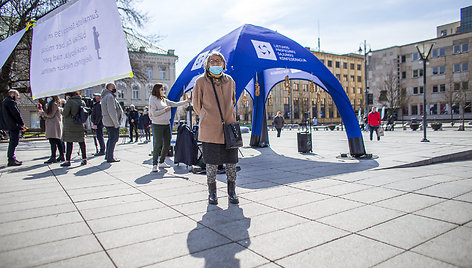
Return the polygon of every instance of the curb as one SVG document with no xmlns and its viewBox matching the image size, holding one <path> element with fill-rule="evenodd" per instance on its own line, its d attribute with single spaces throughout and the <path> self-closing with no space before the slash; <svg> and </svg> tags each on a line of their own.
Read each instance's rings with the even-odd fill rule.
<svg viewBox="0 0 472 268">
<path fill-rule="evenodd" d="M 416 167 L 430 165 L 440 163 L 452 162 L 457 161 L 468 160 L 472 159 L 472 150 L 469 150 L 461 152 L 445 155 L 435 157 L 428 159 L 415 162 L 391 167 L 383 168 L 384 169 L 403 168 Z"/>
</svg>

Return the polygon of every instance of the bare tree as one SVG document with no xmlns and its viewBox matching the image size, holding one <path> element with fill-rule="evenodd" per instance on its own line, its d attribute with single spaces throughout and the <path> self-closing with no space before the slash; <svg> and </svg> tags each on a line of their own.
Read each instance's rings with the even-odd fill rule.
<svg viewBox="0 0 472 268">
<path fill-rule="evenodd" d="M 0 41 L 3 40 L 26 27 L 29 21 L 34 20 L 38 20 L 51 12 L 57 8 L 65 4 L 68 0 L 17 0 L 13 1 L 5 0 L 0 0 Z M 23 93 L 30 93 L 29 82 L 29 64 L 31 53 L 31 42 L 32 36 L 30 31 L 22 38 L 17 48 L 12 53 L 1 69 L 0 80 L 0 100 L 4 97 L 9 88 L 13 88 L 18 90 Z M 123 25 L 136 26 L 141 27 L 147 19 L 146 15 L 138 11 L 133 7 L 137 0 L 116 0 L 119 11 L 121 15 Z"/>
</svg>

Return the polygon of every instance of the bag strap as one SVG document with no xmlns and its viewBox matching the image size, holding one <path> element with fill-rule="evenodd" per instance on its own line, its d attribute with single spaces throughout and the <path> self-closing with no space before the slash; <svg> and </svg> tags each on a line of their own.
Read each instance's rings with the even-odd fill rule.
<svg viewBox="0 0 472 268">
<path fill-rule="evenodd" d="M 222 113 L 219 101 L 217 95 L 216 89 L 214 83 L 213 78 L 210 77 L 211 82 L 214 92 L 215 96 L 219 111 L 221 119 L 221 121 L 223 125 L 225 124 Z"/>
</svg>

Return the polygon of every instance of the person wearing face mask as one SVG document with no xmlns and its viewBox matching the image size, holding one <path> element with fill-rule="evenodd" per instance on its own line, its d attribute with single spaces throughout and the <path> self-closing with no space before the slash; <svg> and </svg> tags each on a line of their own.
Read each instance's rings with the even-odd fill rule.
<svg viewBox="0 0 472 268">
<path fill-rule="evenodd" d="M 48 164 L 65 161 L 64 154 L 64 149 L 62 141 L 61 143 L 62 131 L 62 119 L 61 108 L 59 108 L 60 100 L 58 96 L 47 97 L 47 103 L 45 111 L 39 109 L 40 116 L 45 119 L 45 137 L 49 140 L 51 149 L 51 154 L 50 158 L 43 163 Z M 56 153 L 57 149 L 59 152 L 59 156 L 56 160 Z"/>
<path fill-rule="evenodd" d="M 146 106 L 143 113 L 142 118 L 143 116 L 143 122 L 145 135 L 146 139 L 145 142 L 149 142 L 150 140 L 150 134 L 151 122 L 148 111 L 148 107 Z"/>
<path fill-rule="evenodd" d="M 240 202 L 235 192 L 236 180 L 236 164 L 238 161 L 238 149 L 226 149 L 225 144 L 222 122 L 222 117 L 225 124 L 236 123 L 236 114 L 234 108 L 236 103 L 235 92 L 235 83 L 231 76 L 224 73 L 226 66 L 226 62 L 223 55 L 218 52 L 214 51 L 209 53 L 204 63 L 204 74 L 196 80 L 193 91 L 193 106 L 194 110 L 200 118 L 198 134 L 198 140 L 202 142 L 203 160 L 206 165 L 207 180 L 209 195 L 209 204 L 218 204 L 216 192 L 216 177 L 218 165 L 225 164 L 226 168 L 228 198 L 230 203 L 236 204 Z M 220 105 L 222 116 L 216 101 L 216 96 Z"/>
<path fill-rule="evenodd" d="M 157 172 L 159 168 L 169 168 L 170 166 L 165 162 L 165 158 L 169 149 L 172 134 L 171 131 L 170 121 L 171 115 L 171 107 L 181 106 L 189 102 L 191 100 L 176 102 L 170 101 L 165 97 L 163 84 L 157 82 L 152 89 L 152 94 L 149 100 L 149 116 L 152 121 L 153 141 L 153 166 L 152 171 Z M 159 164 L 158 163 L 158 155 L 160 155 Z"/>
<path fill-rule="evenodd" d="M 116 86 L 112 83 L 108 83 L 103 91 L 101 95 L 102 99 L 101 101 L 102 119 L 103 124 L 106 128 L 108 133 L 108 138 L 106 146 L 105 159 L 108 163 L 118 162 L 121 160 L 114 158 L 114 152 L 115 146 L 119 138 L 119 128 L 121 124 L 123 116 L 123 111 L 119 103 L 116 99 Z"/>
<path fill-rule="evenodd" d="M 8 160 L 7 166 L 18 166 L 22 165 L 22 162 L 17 160 L 15 156 L 15 150 L 19 142 L 20 130 L 25 129 L 24 123 L 19 110 L 16 102 L 19 98 L 19 92 L 16 90 L 9 90 L 7 97 L 3 100 L 1 108 L 5 127 L 8 131 L 9 137 L 9 144 L 7 152 L 7 156 Z"/>
</svg>

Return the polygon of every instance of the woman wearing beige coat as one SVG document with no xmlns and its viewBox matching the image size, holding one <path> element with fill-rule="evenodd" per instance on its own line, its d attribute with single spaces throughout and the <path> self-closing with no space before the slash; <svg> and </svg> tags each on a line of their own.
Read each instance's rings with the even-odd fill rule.
<svg viewBox="0 0 472 268">
<path fill-rule="evenodd" d="M 209 204 L 217 204 L 216 185 L 216 177 L 218 165 L 225 164 L 226 168 L 228 197 L 230 202 L 235 204 L 240 203 L 235 192 L 236 174 L 236 164 L 238 161 L 238 149 L 226 149 L 225 146 L 223 127 L 220 114 L 216 100 L 214 90 L 215 89 L 222 111 L 224 122 L 227 124 L 236 122 L 236 115 L 234 110 L 234 106 L 236 102 L 235 95 L 235 83 L 231 76 L 223 73 L 226 68 L 226 61 L 221 53 L 213 51 L 209 54 L 204 63 L 205 73 L 196 80 L 193 91 L 193 106 L 195 111 L 200 117 L 198 139 L 202 142 L 203 160 L 206 165 L 207 182 L 209 191 Z"/>
<path fill-rule="evenodd" d="M 64 152 L 63 143 L 61 142 L 62 132 L 62 120 L 61 109 L 59 108 L 60 100 L 57 96 L 47 97 L 47 103 L 45 111 L 41 110 L 39 111 L 41 116 L 45 119 L 45 136 L 49 141 L 51 148 L 51 155 L 49 159 L 43 163 L 48 164 L 64 161 Z M 59 156 L 56 160 L 56 150 L 59 150 Z"/>
</svg>

